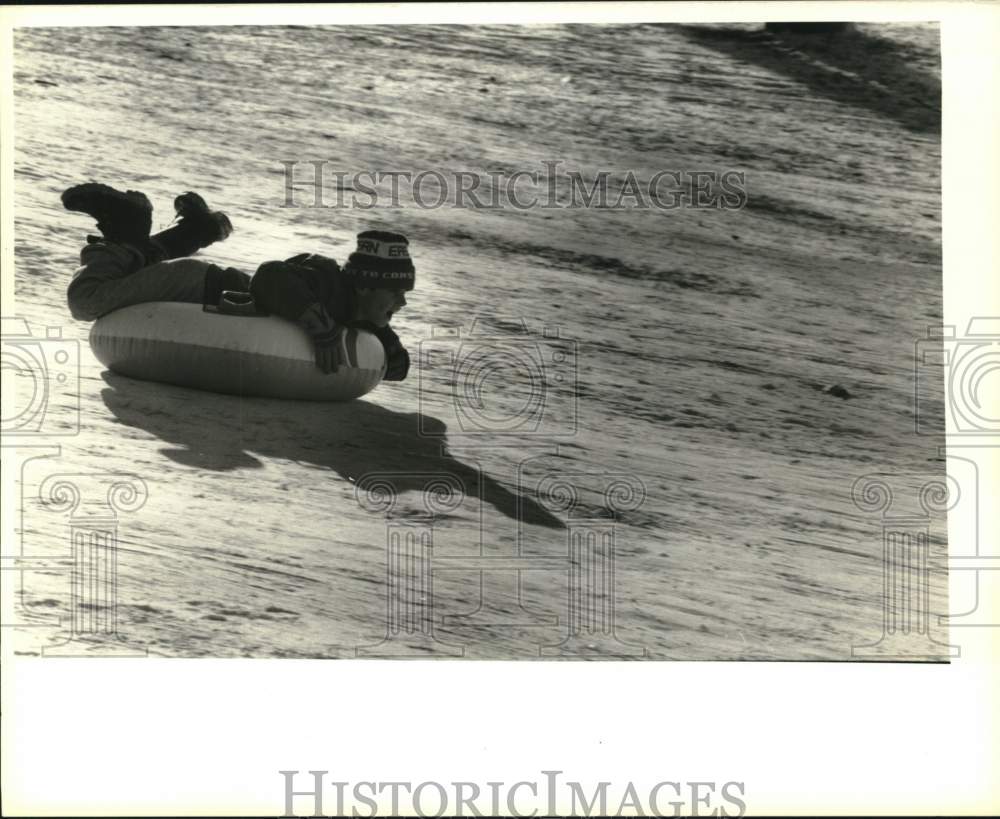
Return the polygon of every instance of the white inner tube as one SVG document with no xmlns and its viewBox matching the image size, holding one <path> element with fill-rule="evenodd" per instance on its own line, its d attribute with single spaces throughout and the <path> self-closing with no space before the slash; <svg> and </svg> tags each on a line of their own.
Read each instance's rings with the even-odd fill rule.
<svg viewBox="0 0 1000 819">
<path fill-rule="evenodd" d="M 170 302 L 150 302 L 119 309 L 98 319 L 91 328 L 90 345 L 97 359 L 112 371 L 125 376 L 227 394 L 322 401 L 346 401 L 362 396 L 376 387 L 384 376 L 386 365 L 384 349 L 377 337 L 367 331 L 348 328 L 342 336 L 341 349 L 344 364 L 337 373 L 325 374 L 316 366 L 312 344 L 305 332 L 294 323 L 275 317 L 247 317 L 204 312 L 201 305 Z"/>
</svg>

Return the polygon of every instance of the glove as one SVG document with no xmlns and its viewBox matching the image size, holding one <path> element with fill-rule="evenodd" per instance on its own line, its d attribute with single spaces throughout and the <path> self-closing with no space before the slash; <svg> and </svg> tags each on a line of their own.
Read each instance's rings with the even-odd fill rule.
<svg viewBox="0 0 1000 819">
<path fill-rule="evenodd" d="M 405 348 L 401 346 L 395 349 L 387 357 L 387 368 L 384 376 L 384 380 L 389 381 L 401 381 L 405 379 L 409 369 L 410 363 L 409 355 Z"/>
<path fill-rule="evenodd" d="M 337 326 L 325 332 L 312 335 L 311 337 L 314 347 L 316 365 L 326 374 L 338 372 L 340 366 L 345 364 L 343 357 L 342 338 L 345 328 Z"/>
<path fill-rule="evenodd" d="M 341 343 L 344 327 L 337 326 L 320 304 L 312 303 L 298 319 L 298 323 L 308 334 L 313 344 L 316 364 L 324 373 L 336 373 L 344 363 Z"/>
</svg>

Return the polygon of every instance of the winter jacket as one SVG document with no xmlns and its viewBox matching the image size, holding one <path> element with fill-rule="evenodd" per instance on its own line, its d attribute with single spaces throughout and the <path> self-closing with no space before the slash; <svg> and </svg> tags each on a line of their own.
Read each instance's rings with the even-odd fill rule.
<svg viewBox="0 0 1000 819">
<path fill-rule="evenodd" d="M 407 376 L 410 362 L 408 353 L 394 331 L 388 326 L 378 328 L 367 322 L 350 320 L 354 310 L 354 287 L 335 260 L 316 254 L 301 254 L 283 261 L 270 261 L 260 265 L 250 283 L 250 290 L 255 302 L 261 309 L 294 322 L 301 318 L 310 306 L 317 303 L 323 307 L 336 324 L 364 329 L 376 335 L 382 343 L 386 353 L 387 369 L 385 381 L 401 381 Z"/>
</svg>

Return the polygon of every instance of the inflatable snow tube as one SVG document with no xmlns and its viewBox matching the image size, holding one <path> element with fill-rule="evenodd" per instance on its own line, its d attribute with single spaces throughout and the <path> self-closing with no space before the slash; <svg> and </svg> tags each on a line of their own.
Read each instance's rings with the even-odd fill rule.
<svg viewBox="0 0 1000 819">
<path fill-rule="evenodd" d="M 276 317 L 228 315 L 203 311 L 202 305 L 166 302 L 150 302 L 119 309 L 96 320 L 90 332 L 90 345 L 97 359 L 115 373 L 134 378 L 235 395 L 322 401 L 349 401 L 373 390 L 383 378 L 386 366 L 384 348 L 376 336 L 363 330 L 347 329 L 342 338 L 343 365 L 337 373 L 325 374 L 316 366 L 311 341 L 302 329 L 292 323 Z"/>
</svg>

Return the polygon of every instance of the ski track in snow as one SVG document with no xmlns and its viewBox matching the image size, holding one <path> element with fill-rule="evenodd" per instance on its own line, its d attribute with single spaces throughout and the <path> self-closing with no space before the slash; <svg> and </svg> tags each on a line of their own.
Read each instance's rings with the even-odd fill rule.
<svg viewBox="0 0 1000 819">
<path fill-rule="evenodd" d="M 850 502 L 854 479 L 874 471 L 944 475 L 940 438 L 914 435 L 912 347 L 941 316 L 939 70 L 934 26 L 863 26 L 832 52 L 741 26 L 638 26 L 353 28 L 37 29 L 15 32 L 16 310 L 37 330 L 54 324 L 80 343 L 81 434 L 59 439 L 61 453 L 24 467 L 22 552 L 56 558 L 68 556 L 67 521 L 37 504 L 37 484 L 50 472 L 129 472 L 147 481 L 149 501 L 119 523 L 118 622 L 125 643 L 161 656 L 348 657 L 385 636 L 386 518 L 359 505 L 354 483 L 367 473 L 454 473 L 470 491 L 462 504 L 434 520 L 434 557 L 566 555 L 568 531 L 536 502 L 534 490 L 545 474 L 582 474 L 576 514 L 607 516 L 597 472 L 635 476 L 645 485 L 645 502 L 615 519 L 617 635 L 655 659 L 851 659 L 851 644 L 876 642 L 881 630 L 881 530 Z M 202 256 L 252 272 L 260 262 L 310 250 L 345 259 L 357 231 L 385 225 L 410 235 L 418 287 L 394 325 L 413 353 L 438 328 L 522 318 L 534 333 L 552 325 L 577 345 L 579 404 L 575 436 L 498 435 L 478 452 L 464 446 L 448 410 L 448 371 L 427 371 L 420 401 L 417 374 L 346 406 L 241 399 L 124 379 L 103 371 L 86 344 L 88 325 L 70 320 L 63 296 L 89 221 L 60 209 L 59 192 L 87 178 L 143 190 L 155 202 L 154 227 L 166 226 L 175 194 L 193 188 L 231 216 L 237 232 Z M 588 178 L 601 168 L 646 179 L 659 170 L 743 170 L 749 201 L 744 210 L 533 210 L 284 208 L 283 160 L 329 160 L 331 170 L 542 171 L 541 159 L 559 160 Z M 436 636 L 469 658 L 530 659 L 566 635 L 566 571 L 491 572 L 484 593 L 476 570 L 434 572 Z M 18 651 L 28 655 L 63 639 L 70 601 L 66 570 L 51 566 L 27 573 L 18 607 Z M 415 478 L 405 478 L 390 523 L 420 515 Z M 504 392 L 515 407 L 529 384 L 508 368 Z M 945 612 L 946 577 L 935 574 L 931 609 Z M 932 549 L 945 554 L 943 514 L 933 530 Z M 835 382 L 851 390 L 849 401 L 822 392 Z M 418 412 L 437 436 L 418 436 Z M 519 494 L 526 519 L 519 532 L 514 519 Z"/>
</svg>

